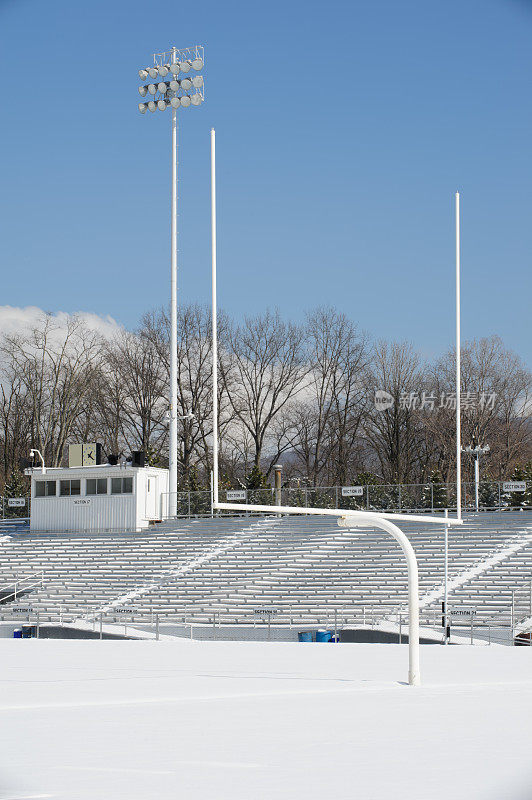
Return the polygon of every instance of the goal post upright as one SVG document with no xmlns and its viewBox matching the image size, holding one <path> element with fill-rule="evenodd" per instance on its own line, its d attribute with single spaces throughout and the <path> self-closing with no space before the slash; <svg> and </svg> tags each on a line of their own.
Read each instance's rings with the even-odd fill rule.
<svg viewBox="0 0 532 800">
<path fill-rule="evenodd" d="M 417 559 L 409 539 L 395 523 L 403 521 L 429 524 L 462 525 L 460 497 L 458 493 L 457 519 L 442 517 L 409 514 L 298 507 L 293 506 L 228 503 L 219 503 L 219 441 L 218 418 L 218 369 L 216 235 L 216 186 L 215 131 L 212 127 L 211 132 L 211 259 L 212 281 L 212 371 L 213 455 L 213 469 L 212 510 L 226 510 L 240 513 L 248 511 L 269 514 L 328 516 L 337 517 L 338 525 L 343 528 L 366 527 L 376 527 L 389 533 L 399 544 L 407 561 L 408 581 L 409 632 L 409 661 L 408 684 L 420 685 L 419 654 L 419 585 Z M 457 342 L 459 342 L 459 226 L 457 217 Z M 459 383 L 457 389 L 457 439 L 460 431 Z M 457 381 L 459 381 L 459 352 L 457 362 Z M 458 463 L 458 492 L 460 488 Z M 456 194 L 457 214 L 459 198 Z M 460 447 L 457 441 L 457 456 Z"/>
<path fill-rule="evenodd" d="M 213 425 L 213 471 L 212 512 L 218 506 L 218 488 L 219 484 L 218 461 L 218 449 L 219 445 L 218 430 L 218 357 L 217 334 L 217 301 L 216 248 L 216 173 L 215 150 L 215 129 L 211 128 L 211 258 L 212 280 L 212 308 L 211 312 L 212 324 L 212 374 L 213 392 L 212 403 Z"/>
<path fill-rule="evenodd" d="M 457 517 L 461 520 L 461 332 L 460 328 L 461 322 L 460 274 L 460 195 L 458 191 L 455 194 L 455 223 L 456 227 L 455 236 L 455 247 L 456 245 L 455 264 L 456 300 L 456 467 Z"/>
</svg>

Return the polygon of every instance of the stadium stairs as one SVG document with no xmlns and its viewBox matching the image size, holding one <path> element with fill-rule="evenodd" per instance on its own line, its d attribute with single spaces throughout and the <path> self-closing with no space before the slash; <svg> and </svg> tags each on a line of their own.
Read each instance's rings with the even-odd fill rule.
<svg viewBox="0 0 532 800">
<path fill-rule="evenodd" d="M 188 618 L 196 623 L 251 624 L 257 619 L 256 610 L 275 610 L 275 624 L 330 624 L 336 610 L 339 626 L 377 617 L 392 619 L 401 606 L 406 613 L 407 595 L 406 568 L 400 547 L 386 533 L 372 529 L 341 530 L 332 517 L 242 517 L 167 521 L 140 533 L 36 534 L 21 526 L 0 526 L 0 587 L 11 585 L 20 575 L 44 571 L 44 584 L 25 597 L 42 622 L 93 620 L 103 613 L 108 622 L 124 607 L 133 607 L 139 623 L 158 615 L 162 621 L 181 622 Z M 468 514 L 462 527 L 449 530 L 449 592 L 450 606 L 476 610 L 477 619 L 509 618 L 513 592 L 515 621 L 531 616 L 530 582 L 532 575 L 532 515 L 526 512 Z M 410 523 L 401 525 L 413 545 L 419 563 L 421 619 L 438 626 L 443 594 L 444 526 Z M 0 605 L 0 618 L 9 619 L 10 602 Z"/>
</svg>

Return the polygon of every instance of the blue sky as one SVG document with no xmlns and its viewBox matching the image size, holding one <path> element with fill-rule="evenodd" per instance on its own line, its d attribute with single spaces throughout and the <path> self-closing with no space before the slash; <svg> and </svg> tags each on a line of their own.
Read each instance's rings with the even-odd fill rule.
<svg viewBox="0 0 532 800">
<path fill-rule="evenodd" d="M 462 192 L 463 338 L 497 334 L 526 360 L 531 361 L 530 313 L 532 242 L 532 107 L 530 100 L 532 53 L 532 2 L 513 0 L 395 0 L 330 2 L 209 2 L 153 4 L 136 0 L 49 0 L 0 0 L 0 59 L 4 90 L 2 113 L 2 305 L 34 305 L 50 310 L 97 312 L 134 327 L 143 312 L 167 302 L 169 286 L 170 113 L 138 114 L 137 69 L 150 63 L 152 52 L 204 43 L 206 104 L 180 112 L 179 301 L 210 302 L 209 129 L 217 130 L 220 305 L 236 317 L 277 306 L 285 316 L 301 321 L 306 309 L 329 303 L 346 312 L 373 336 L 410 341 L 428 358 L 448 348 L 454 336 L 454 191 Z"/>
</svg>

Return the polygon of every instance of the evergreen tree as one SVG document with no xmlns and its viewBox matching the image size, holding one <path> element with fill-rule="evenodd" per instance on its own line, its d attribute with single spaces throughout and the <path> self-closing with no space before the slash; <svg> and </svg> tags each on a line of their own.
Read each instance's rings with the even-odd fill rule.
<svg viewBox="0 0 532 800">
<path fill-rule="evenodd" d="M 219 491 L 230 490 L 232 487 L 232 482 L 226 472 L 223 472 L 219 474 L 218 486 L 219 484 Z"/>
<path fill-rule="evenodd" d="M 361 472 L 357 474 L 356 481 L 356 485 L 366 486 L 367 485 L 375 485 L 379 483 L 377 476 L 370 472 Z"/>
<path fill-rule="evenodd" d="M 27 501 L 25 507 L 10 508 L 7 502 L 9 498 L 15 498 L 26 497 L 29 493 L 28 481 L 20 471 L 16 470 L 11 473 L 9 480 L 5 482 L 4 491 L 4 517 L 26 517 L 29 513 L 29 509 Z"/>
<path fill-rule="evenodd" d="M 145 458 L 145 462 L 147 466 L 156 467 L 161 467 L 160 454 L 152 445 L 148 445 L 146 449 Z"/>
<path fill-rule="evenodd" d="M 524 494 L 524 500 L 527 508 L 532 508 L 532 459 L 525 464 L 525 479 L 527 483 L 527 488 Z"/>
<path fill-rule="evenodd" d="M 202 482 L 199 477 L 197 465 L 193 465 L 189 470 L 188 479 L 188 490 L 193 492 L 206 490 L 207 488 Z"/>
<path fill-rule="evenodd" d="M 273 504 L 274 500 L 274 496 L 266 479 L 259 466 L 255 465 L 249 474 L 246 483 L 246 487 L 248 490 L 248 502 L 260 504 Z"/>
<path fill-rule="evenodd" d="M 449 507 L 449 501 L 447 497 L 447 493 L 440 470 L 433 470 L 429 478 L 429 483 L 424 488 L 422 494 L 422 506 L 425 508 L 437 508 L 441 509 Z"/>
<path fill-rule="evenodd" d="M 248 476 L 246 484 L 246 488 L 250 490 L 255 490 L 268 489 L 269 487 L 266 478 L 262 472 L 259 466 L 255 465 L 252 469 Z"/>
<path fill-rule="evenodd" d="M 493 508 L 498 506 L 499 499 L 498 486 L 489 477 L 479 482 L 479 506 L 486 508 Z"/>
<path fill-rule="evenodd" d="M 524 492 L 507 492 L 503 495 L 505 503 L 508 507 L 523 509 L 530 505 L 531 499 L 532 486 L 529 482 L 532 476 L 531 462 L 529 462 L 524 467 L 517 465 L 514 469 L 510 479 L 512 482 L 523 481 L 527 481 L 527 490 Z"/>
</svg>

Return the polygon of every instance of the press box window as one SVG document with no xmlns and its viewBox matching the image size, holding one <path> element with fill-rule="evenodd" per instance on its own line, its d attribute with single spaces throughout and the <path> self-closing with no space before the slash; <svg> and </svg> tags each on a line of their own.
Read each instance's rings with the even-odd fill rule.
<svg viewBox="0 0 532 800">
<path fill-rule="evenodd" d="M 107 478 L 101 479 L 87 479 L 86 484 L 86 495 L 98 495 L 107 494 Z"/>
<path fill-rule="evenodd" d="M 80 480 L 79 479 L 75 480 L 60 480 L 60 496 L 79 496 L 81 492 L 80 489 Z"/>
<path fill-rule="evenodd" d="M 131 494 L 133 491 L 133 477 L 126 477 L 124 478 L 111 478 L 111 494 Z"/>
<path fill-rule="evenodd" d="M 56 481 L 47 481 L 41 480 L 35 483 L 35 497 L 56 496 Z"/>
</svg>

